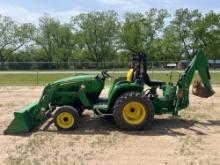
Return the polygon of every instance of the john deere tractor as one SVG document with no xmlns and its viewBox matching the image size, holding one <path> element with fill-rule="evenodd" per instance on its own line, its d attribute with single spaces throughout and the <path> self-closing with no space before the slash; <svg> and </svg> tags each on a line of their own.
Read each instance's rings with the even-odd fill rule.
<svg viewBox="0 0 220 165">
<path fill-rule="evenodd" d="M 132 67 L 128 72 L 127 77 L 116 79 L 110 88 L 107 98 L 100 98 L 100 94 L 104 87 L 105 80 L 110 77 L 106 70 L 97 75 L 82 75 L 74 76 L 56 81 L 45 86 L 42 95 L 40 99 L 22 108 L 14 113 L 14 119 L 4 133 L 9 133 L 11 134 L 29 132 L 34 128 L 41 125 L 46 121 L 51 118 L 58 130 L 71 130 L 76 128 L 79 123 L 80 114 L 86 109 L 93 110 L 95 114 L 103 116 L 112 116 L 118 127 L 127 130 L 140 130 L 152 124 L 155 114 L 160 114 L 169 113 L 173 115 L 178 115 L 178 111 L 185 108 L 189 105 L 189 88 L 196 70 L 197 70 L 201 78 L 203 85 L 199 82 L 194 85 L 195 89 L 193 91 L 194 94 L 201 97 L 210 97 L 214 92 L 211 86 L 207 58 L 205 54 L 201 51 L 197 51 L 193 59 L 188 67 L 180 77 L 176 84 L 169 82 L 151 81 L 147 73 L 146 55 L 142 53 L 135 54 L 132 61 Z M 157 94 L 158 89 L 162 90 L 162 95 Z M 146 85 L 150 88 L 146 90 Z"/>
</svg>

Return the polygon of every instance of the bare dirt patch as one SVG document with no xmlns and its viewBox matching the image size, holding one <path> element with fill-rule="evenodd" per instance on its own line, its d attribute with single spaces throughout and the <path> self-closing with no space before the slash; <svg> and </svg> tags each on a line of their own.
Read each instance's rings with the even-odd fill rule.
<svg viewBox="0 0 220 165">
<path fill-rule="evenodd" d="M 147 129 L 139 132 L 132 132 L 122 131 L 117 128 L 112 120 L 103 118 L 95 117 L 92 112 L 86 111 L 83 115 L 78 129 L 70 132 L 60 132 L 52 125 L 48 130 L 41 130 L 17 136 L 3 135 L 3 132 L 13 118 L 13 112 L 25 105 L 39 98 L 42 91 L 42 87 L 0 87 L 0 109 L 1 113 L 0 118 L 0 164 L 78 164 L 156 164 L 220 164 L 220 97 L 220 87 L 214 87 L 216 94 L 208 99 L 203 99 L 190 95 L 190 107 L 180 112 L 180 117 L 175 118 L 168 115 L 156 116 L 155 121 L 151 129 Z M 106 91 L 102 93 L 105 95 Z"/>
</svg>

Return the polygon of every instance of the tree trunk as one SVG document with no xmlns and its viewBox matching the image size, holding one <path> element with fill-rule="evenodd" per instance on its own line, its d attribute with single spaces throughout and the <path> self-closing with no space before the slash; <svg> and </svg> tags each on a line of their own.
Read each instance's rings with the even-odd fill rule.
<svg viewBox="0 0 220 165">
<path fill-rule="evenodd" d="M 3 69 L 4 65 L 3 67 L 4 63 L 4 56 L 1 50 L 0 53 L 0 69 Z"/>
<path fill-rule="evenodd" d="M 100 69 L 99 68 L 99 62 L 100 61 L 96 60 L 96 70 Z"/>
</svg>

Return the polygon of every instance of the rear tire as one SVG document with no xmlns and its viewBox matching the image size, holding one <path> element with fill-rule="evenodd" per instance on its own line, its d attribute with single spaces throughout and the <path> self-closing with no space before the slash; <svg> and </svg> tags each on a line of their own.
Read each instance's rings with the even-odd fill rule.
<svg viewBox="0 0 220 165">
<path fill-rule="evenodd" d="M 71 130 L 75 129 L 78 125 L 79 119 L 79 115 L 76 109 L 70 106 L 63 106 L 59 108 L 58 108 L 54 115 L 54 118 L 53 118 L 55 126 L 56 126 L 58 130 L 65 131 Z"/>
<path fill-rule="evenodd" d="M 129 92 L 120 96 L 116 101 L 113 108 L 113 115 L 115 122 L 121 129 L 128 130 L 141 130 L 148 126 L 152 124 L 154 117 L 154 107 L 150 99 L 143 94 L 142 93 L 134 92 Z"/>
</svg>

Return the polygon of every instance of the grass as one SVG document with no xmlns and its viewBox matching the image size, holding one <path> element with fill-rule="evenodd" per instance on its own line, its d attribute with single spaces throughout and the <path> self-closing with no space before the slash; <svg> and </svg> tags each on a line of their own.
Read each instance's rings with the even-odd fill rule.
<svg viewBox="0 0 220 165">
<path fill-rule="evenodd" d="M 82 73 L 80 73 L 81 72 L 74 73 L 68 72 L 69 73 L 62 72 L 64 73 L 56 72 L 58 73 L 49 72 L 41 73 L 43 72 L 36 73 L 38 72 L 32 72 L 26 73 L 28 72 L 20 73 L 7 72 L 1 73 L 0 71 L 0 85 L 44 85 L 50 82 L 63 78 L 71 76 L 75 76 Z M 149 71 L 149 74 L 152 80 L 153 79 L 163 81 L 169 81 L 170 73 L 168 72 L 163 72 L 165 73 L 153 71 Z M 126 76 L 126 72 L 110 72 L 112 79 L 111 81 L 106 81 L 107 85 L 111 84 L 114 79 L 118 77 L 124 77 Z M 211 76 L 212 78 L 211 80 L 212 84 L 220 84 L 220 72 L 211 72 Z M 178 71 L 173 71 L 172 73 L 172 77 L 171 81 L 175 83 L 178 79 L 180 75 Z M 198 73 L 197 75 L 196 73 L 195 78 L 195 79 L 199 79 Z M 98 74 L 95 72 L 91 73 L 88 74 Z M 83 72 L 84 75 L 86 73 L 84 72 Z"/>
</svg>

